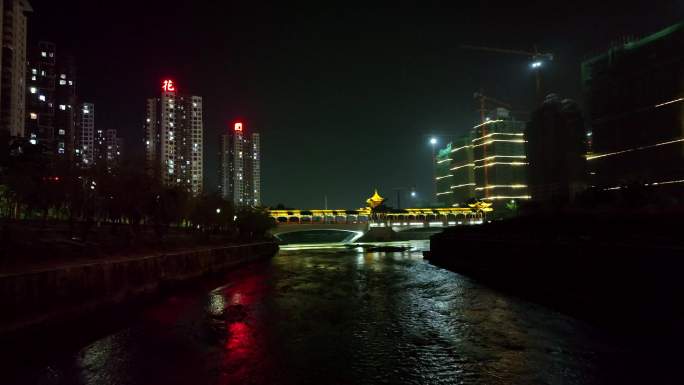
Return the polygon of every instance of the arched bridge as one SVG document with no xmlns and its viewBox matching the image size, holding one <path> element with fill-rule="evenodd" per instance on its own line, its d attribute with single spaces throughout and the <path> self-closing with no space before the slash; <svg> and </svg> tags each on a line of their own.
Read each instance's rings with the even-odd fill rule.
<svg viewBox="0 0 684 385">
<path fill-rule="evenodd" d="M 481 224 L 487 212 L 492 210 L 489 206 L 479 203 L 468 208 L 414 208 L 384 212 L 374 212 L 368 208 L 353 210 L 270 210 L 270 215 L 276 221 L 277 225 L 271 232 L 276 238 L 283 240 L 297 232 L 324 232 L 345 232 L 350 234 L 337 234 L 346 242 L 352 242 L 359 238 L 370 229 L 376 227 L 391 228 L 395 231 L 400 231 L 417 228 L 454 226 L 468 224 Z"/>
</svg>

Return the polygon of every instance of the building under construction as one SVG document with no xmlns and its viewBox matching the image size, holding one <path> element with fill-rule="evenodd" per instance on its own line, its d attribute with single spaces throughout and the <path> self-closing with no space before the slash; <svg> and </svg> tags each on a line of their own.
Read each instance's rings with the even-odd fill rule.
<svg viewBox="0 0 684 385">
<path fill-rule="evenodd" d="M 587 157 L 591 184 L 604 189 L 617 189 L 633 184 L 657 187 L 662 190 L 674 188 L 681 192 L 684 187 L 684 49 L 684 23 L 679 23 L 642 39 L 623 43 L 613 47 L 604 53 L 585 61 L 582 65 L 582 80 L 590 116 L 592 153 Z"/>
<path fill-rule="evenodd" d="M 512 118 L 508 110 L 498 107 L 484 122 L 473 127 L 468 134 L 451 143 L 439 152 L 435 163 L 437 177 L 438 197 L 439 203 L 460 206 L 473 199 L 507 203 L 511 201 L 526 200 L 530 198 L 527 187 L 527 164 L 524 133 L 525 123 Z"/>
</svg>

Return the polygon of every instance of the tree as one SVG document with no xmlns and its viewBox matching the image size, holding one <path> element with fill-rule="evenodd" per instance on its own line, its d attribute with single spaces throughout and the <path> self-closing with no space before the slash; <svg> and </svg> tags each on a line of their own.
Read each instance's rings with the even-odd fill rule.
<svg viewBox="0 0 684 385">
<path fill-rule="evenodd" d="M 269 230 L 277 225 L 266 209 L 262 208 L 257 208 L 245 207 L 238 210 L 237 214 L 236 225 L 242 237 L 248 239 L 257 239 L 264 238 Z"/>
</svg>

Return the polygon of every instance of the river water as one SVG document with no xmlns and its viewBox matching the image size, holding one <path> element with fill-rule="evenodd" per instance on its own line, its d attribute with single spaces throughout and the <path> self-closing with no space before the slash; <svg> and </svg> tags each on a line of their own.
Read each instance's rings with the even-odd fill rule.
<svg viewBox="0 0 684 385">
<path fill-rule="evenodd" d="M 7 366 L 0 375 L 0 383 L 79 384 L 516 384 L 676 383 L 650 363 L 629 342 L 598 331 L 580 321 L 486 287 L 466 277 L 432 265 L 422 259 L 421 251 L 428 245 L 424 242 L 411 242 L 412 252 L 373 252 L 326 245 L 284 247 L 275 258 L 173 292 L 158 300 L 111 316 L 100 315 L 51 337 L 17 346 L 16 354 L 5 354 L 3 361 Z"/>
</svg>

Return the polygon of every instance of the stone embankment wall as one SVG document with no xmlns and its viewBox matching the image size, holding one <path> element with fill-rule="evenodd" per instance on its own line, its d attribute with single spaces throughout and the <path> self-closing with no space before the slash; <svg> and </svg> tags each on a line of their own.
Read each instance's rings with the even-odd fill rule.
<svg viewBox="0 0 684 385">
<path fill-rule="evenodd" d="M 278 250 L 277 244 L 270 242 L 248 244 L 171 252 L 163 254 L 131 258 L 123 258 L 66 266 L 61 266 L 35 271 L 16 274 L 0 274 L 0 334 L 9 332 L 51 321 L 67 320 L 97 309 L 141 296 L 155 293 L 163 286 L 169 286 L 208 274 L 224 271 L 242 264 L 272 257 Z"/>
</svg>

